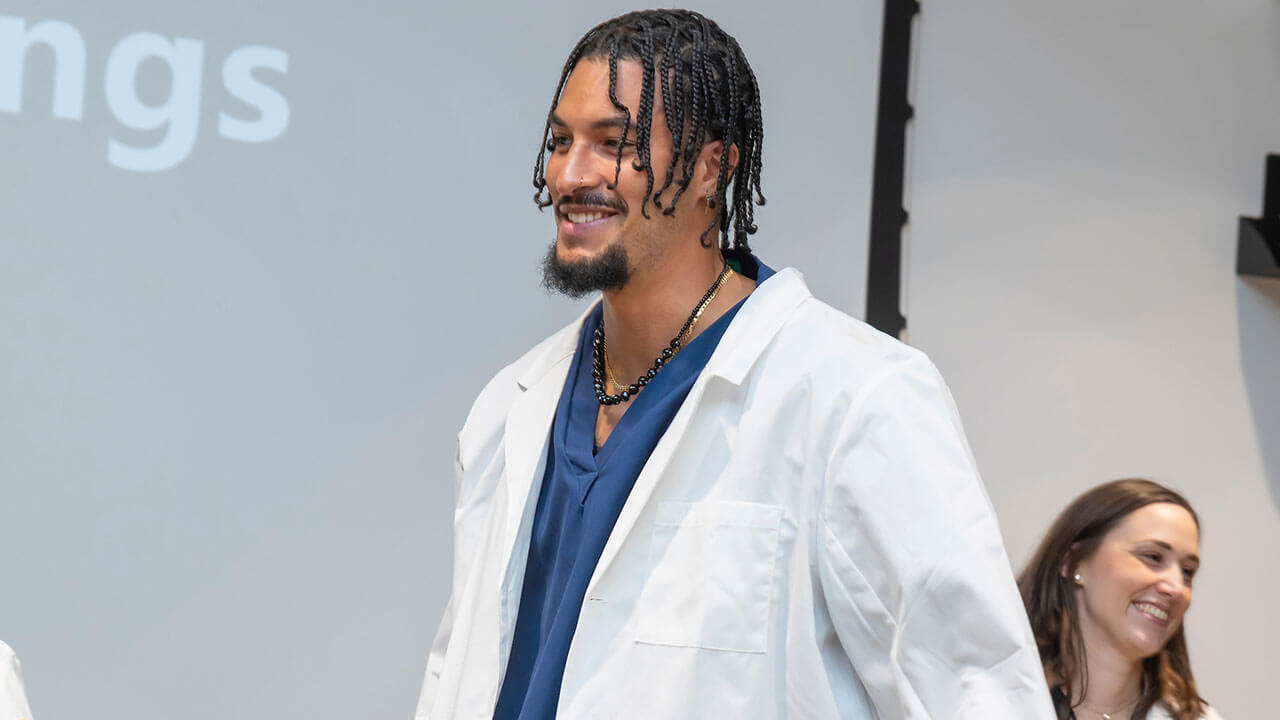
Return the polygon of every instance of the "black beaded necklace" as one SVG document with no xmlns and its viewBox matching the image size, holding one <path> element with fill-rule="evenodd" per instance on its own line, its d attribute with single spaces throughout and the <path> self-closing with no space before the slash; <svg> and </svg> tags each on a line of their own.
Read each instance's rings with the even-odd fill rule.
<svg viewBox="0 0 1280 720">
<path fill-rule="evenodd" d="M 593 342 L 593 387 L 600 405 L 613 405 L 626 402 L 635 397 L 682 348 L 688 335 L 711 301 L 733 271 L 727 262 L 716 280 L 697 304 L 677 334 L 655 360 L 652 366 L 633 383 L 616 394 L 610 394 L 605 391 L 605 379 L 607 374 L 613 383 L 612 373 L 606 371 L 605 339 L 603 323 L 595 331 Z"/>
</svg>

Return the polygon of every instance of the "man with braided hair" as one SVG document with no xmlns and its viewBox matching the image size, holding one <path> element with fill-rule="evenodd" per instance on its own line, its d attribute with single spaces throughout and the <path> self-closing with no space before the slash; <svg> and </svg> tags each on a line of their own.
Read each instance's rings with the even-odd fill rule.
<svg viewBox="0 0 1280 720">
<path fill-rule="evenodd" d="M 431 652 L 418 709 L 418 719 L 672 718 L 1051 718 L 1042 672 L 996 525 L 945 386 L 924 355 L 815 300 L 796 270 L 773 271 L 748 250 L 759 203 L 763 128 L 758 83 L 738 43 L 711 20 L 691 11 L 632 12 L 594 27 L 573 47 L 553 96 L 533 177 L 538 206 L 552 208 L 558 231 L 543 266 L 545 285 L 575 297 L 598 291 L 603 297 L 580 318 L 498 373 L 479 395 L 457 440 L 453 592 Z"/>
</svg>

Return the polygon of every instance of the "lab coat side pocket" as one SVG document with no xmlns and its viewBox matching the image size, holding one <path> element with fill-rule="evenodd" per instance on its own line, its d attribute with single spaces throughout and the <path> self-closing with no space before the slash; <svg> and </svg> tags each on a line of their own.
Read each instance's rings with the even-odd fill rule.
<svg viewBox="0 0 1280 720">
<path fill-rule="evenodd" d="M 770 616 L 774 599 L 782 507 L 748 502 L 707 501 L 698 503 L 666 502 L 659 504 L 649 551 L 648 577 L 637 603 L 637 643 L 752 653 L 765 653 Z"/>
</svg>

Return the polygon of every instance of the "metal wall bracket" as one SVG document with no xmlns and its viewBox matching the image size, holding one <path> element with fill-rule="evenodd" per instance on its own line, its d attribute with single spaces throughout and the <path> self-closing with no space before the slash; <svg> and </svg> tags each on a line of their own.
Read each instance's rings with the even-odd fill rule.
<svg viewBox="0 0 1280 720">
<path fill-rule="evenodd" d="M 1269 154 L 1266 159 L 1266 171 L 1264 185 L 1264 204 L 1262 216 L 1258 218 L 1239 217 L 1237 265 L 1237 275 L 1246 276 L 1280 278 L 1280 154 Z"/>
</svg>

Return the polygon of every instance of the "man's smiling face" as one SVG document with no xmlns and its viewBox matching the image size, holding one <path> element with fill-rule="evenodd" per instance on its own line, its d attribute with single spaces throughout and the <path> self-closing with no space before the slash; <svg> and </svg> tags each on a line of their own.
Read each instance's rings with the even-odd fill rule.
<svg viewBox="0 0 1280 720">
<path fill-rule="evenodd" d="M 618 60 L 614 96 L 631 111 L 630 128 L 624 136 L 628 118 L 612 104 L 609 92 L 609 66 L 605 58 L 583 58 L 569 75 L 550 120 L 551 137 L 545 175 L 557 222 L 556 244 L 546 263 L 570 274 L 576 272 L 599 289 L 619 289 L 633 271 L 651 268 L 661 257 L 670 237 L 681 232 L 697 212 L 692 202 L 682 202 L 673 216 L 665 215 L 650 202 L 646 219 L 640 210 L 650 189 L 647 171 L 638 164 L 634 112 L 640 107 L 643 67 L 635 60 Z M 673 156 L 671 133 L 666 125 L 660 90 L 655 94 L 649 143 L 654 176 L 660 183 Z M 619 169 L 618 150 L 621 144 L 622 152 Z"/>
</svg>

